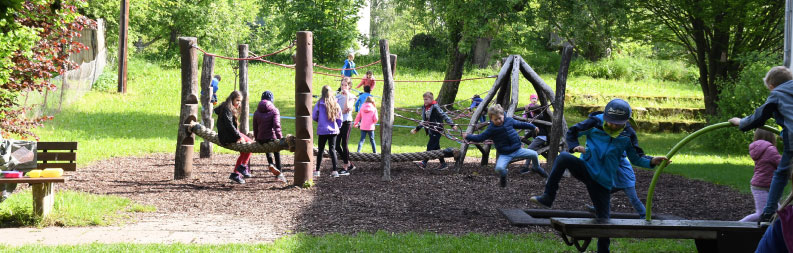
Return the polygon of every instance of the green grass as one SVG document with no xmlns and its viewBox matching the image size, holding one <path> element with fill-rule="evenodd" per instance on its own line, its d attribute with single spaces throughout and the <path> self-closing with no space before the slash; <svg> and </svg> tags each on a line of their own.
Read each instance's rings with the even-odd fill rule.
<svg viewBox="0 0 793 253">
<path fill-rule="evenodd" d="M 190 244 L 90 244 L 70 246 L 53 246 L 33 245 L 2 248 L 0 252 L 575 252 L 575 247 L 564 245 L 559 238 L 552 234 L 534 233 L 519 235 L 505 234 L 495 235 L 468 234 L 463 236 L 441 235 L 430 233 L 396 233 L 378 232 L 376 233 L 360 233 L 352 235 L 331 234 L 322 236 L 314 236 L 299 234 L 281 238 L 272 243 L 262 244 L 228 244 L 212 245 Z M 692 240 L 659 240 L 613 239 L 611 249 L 615 252 L 690 252 L 696 249 Z M 594 239 L 589 249 L 595 249 Z"/>
<path fill-rule="evenodd" d="M 125 222 L 131 218 L 130 214 L 136 212 L 152 212 L 157 210 L 152 206 L 137 204 L 126 198 L 109 195 L 99 195 L 81 192 L 69 191 L 57 191 L 54 196 L 54 206 L 50 215 L 43 219 L 33 215 L 32 198 L 30 189 L 12 195 L 5 201 L 0 204 L 0 225 L 13 227 L 24 226 L 35 226 L 40 227 L 56 225 L 61 226 L 100 226 L 113 225 Z"/>
</svg>

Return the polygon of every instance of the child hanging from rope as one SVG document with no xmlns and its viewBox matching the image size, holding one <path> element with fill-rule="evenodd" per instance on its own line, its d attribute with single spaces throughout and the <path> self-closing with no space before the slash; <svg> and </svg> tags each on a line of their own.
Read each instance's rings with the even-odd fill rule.
<svg viewBox="0 0 793 253">
<path fill-rule="evenodd" d="M 507 176 L 508 172 L 507 167 L 513 159 L 521 159 L 526 158 L 527 167 L 530 161 L 534 164 L 534 170 L 541 170 L 539 167 L 538 155 L 535 151 L 528 149 L 523 149 L 521 144 L 520 137 L 515 129 L 529 129 L 529 131 L 539 132 L 539 128 L 530 123 L 518 121 L 510 117 L 505 117 L 503 108 L 497 104 L 492 106 L 488 110 L 488 116 L 490 119 L 490 123 L 485 131 L 482 134 L 474 135 L 463 134 L 464 140 L 475 142 L 482 142 L 488 139 L 492 139 L 496 148 L 498 155 L 495 167 L 495 171 L 500 175 L 500 187 L 507 187 Z"/>
<path fill-rule="evenodd" d="M 753 114 L 742 119 L 738 118 L 733 118 L 728 121 L 732 124 L 738 126 L 740 130 L 745 131 L 763 126 L 767 120 L 773 116 L 778 124 L 782 126 L 782 137 L 784 146 L 782 157 L 774 173 L 770 186 L 767 201 L 760 219 L 761 222 L 769 221 L 772 216 L 778 208 L 778 202 L 790 177 L 790 171 L 793 154 L 793 115 L 793 74 L 785 66 L 777 66 L 769 70 L 764 79 L 765 86 L 771 91 L 765 103 L 756 109 Z"/>
<path fill-rule="evenodd" d="M 242 97 L 242 93 L 236 90 L 231 92 L 224 102 L 214 109 L 214 113 L 218 115 L 216 125 L 218 133 L 218 138 L 221 145 L 225 145 L 233 143 L 249 143 L 253 141 L 247 135 L 240 133 L 238 129 Z M 252 153 L 245 152 L 241 152 L 237 160 L 233 171 L 229 177 L 230 180 L 242 184 L 246 183 L 243 178 L 251 178 L 249 162 Z"/>
<path fill-rule="evenodd" d="M 346 60 L 344 61 L 344 65 L 342 69 L 341 74 L 346 77 L 351 77 L 354 73 L 354 75 L 358 75 L 357 71 L 355 69 L 355 64 L 353 60 L 355 59 L 354 53 L 349 53 Z"/>
<path fill-rule="evenodd" d="M 265 91 L 262 95 L 256 111 L 254 112 L 253 121 L 253 129 L 256 143 L 263 144 L 275 141 L 282 138 L 280 119 L 280 113 L 273 103 L 273 93 L 269 91 Z M 285 177 L 281 172 L 282 166 L 281 168 L 280 154 L 276 152 L 274 153 L 266 153 L 266 157 L 268 162 L 268 170 L 280 181 L 286 183 L 287 181 Z"/>
<path fill-rule="evenodd" d="M 372 146 L 373 153 L 376 153 L 376 144 L 374 139 L 374 135 L 375 125 L 378 121 L 378 115 L 377 111 L 373 97 L 370 96 L 366 98 L 366 102 L 361 109 L 361 112 L 357 114 L 355 119 L 354 126 L 360 128 L 360 134 L 361 136 L 358 145 L 357 152 L 361 153 L 361 149 L 365 138 L 368 134 L 370 142 Z"/>
<path fill-rule="evenodd" d="M 374 89 L 375 85 L 375 81 L 373 77 L 373 72 L 371 71 L 367 71 L 366 74 L 367 75 L 363 78 L 362 79 L 358 86 L 356 86 L 356 89 L 360 88 L 361 86 L 368 87 L 369 87 L 370 91 Z"/>
<path fill-rule="evenodd" d="M 434 99 L 434 96 L 432 92 L 425 92 L 423 95 L 424 106 L 422 112 L 422 122 L 415 128 L 411 131 L 411 135 L 424 128 L 426 133 L 429 137 L 426 151 L 436 150 L 440 150 L 440 139 L 444 130 L 444 121 L 452 126 L 455 131 L 458 129 L 457 127 L 451 118 L 447 116 Z M 435 170 L 442 170 L 448 168 L 444 158 L 439 158 L 440 166 Z M 416 162 L 416 165 L 425 170 L 428 160 L 424 160 L 420 162 Z M 422 125 L 427 123 L 427 126 Z"/>
<path fill-rule="evenodd" d="M 325 144 L 328 143 L 328 152 L 331 159 L 333 171 L 330 177 L 338 177 L 342 175 L 350 175 L 346 170 L 339 170 L 337 163 L 337 155 L 335 149 L 336 141 L 336 137 L 339 133 L 339 129 L 342 122 L 342 117 L 341 110 L 334 95 L 334 91 L 326 84 L 322 89 L 321 97 L 313 109 L 312 116 L 313 120 L 318 122 L 317 133 L 319 136 L 318 151 L 316 161 L 316 169 L 314 173 L 314 177 L 320 177 L 320 170 Z"/>
<path fill-rule="evenodd" d="M 560 181 L 565 170 L 569 170 L 574 177 L 585 184 L 591 200 L 594 206 L 597 219 L 609 219 L 610 196 L 622 156 L 625 153 L 632 163 L 642 167 L 651 168 L 666 160 L 666 157 L 661 156 L 657 157 L 641 156 L 636 133 L 628 123 L 631 113 L 631 108 L 625 100 L 615 99 L 606 104 L 605 112 L 592 115 L 587 119 L 571 127 L 566 134 L 566 142 L 571 147 L 569 152 L 578 152 L 582 153 L 581 159 L 567 152 L 562 152 L 556 159 L 542 195 L 531 197 L 530 200 L 542 206 L 551 207 L 558 191 Z M 598 252 L 609 252 L 610 238 L 598 238 Z M 578 136 L 586 136 L 586 148 L 579 146 Z"/>
</svg>

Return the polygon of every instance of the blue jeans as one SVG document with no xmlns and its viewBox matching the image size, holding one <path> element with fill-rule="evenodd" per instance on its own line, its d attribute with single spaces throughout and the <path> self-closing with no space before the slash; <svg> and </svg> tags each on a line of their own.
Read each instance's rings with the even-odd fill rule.
<svg viewBox="0 0 793 253">
<path fill-rule="evenodd" d="M 610 218 L 610 200 L 611 194 L 610 190 L 602 186 L 593 179 L 589 173 L 583 160 L 567 152 L 561 152 L 554 162 L 553 167 L 545 187 L 544 195 L 548 197 L 549 203 L 552 203 L 558 190 L 560 181 L 563 176 L 565 170 L 569 170 L 573 177 L 585 184 L 590 198 L 594 206 L 597 219 L 606 219 Z M 598 238 L 598 245 L 597 243 L 598 252 L 609 252 L 610 238 Z"/>
<path fill-rule="evenodd" d="M 526 165 L 528 168 L 529 163 L 533 162 L 535 168 L 539 169 L 538 154 L 534 151 L 529 149 L 519 148 L 519 149 L 509 154 L 499 154 L 496 161 L 495 170 L 501 176 L 506 176 L 508 171 L 507 167 L 513 159 L 517 159 L 528 158 L 526 161 Z"/>
<path fill-rule="evenodd" d="M 362 130 L 360 131 L 361 135 L 358 145 L 357 152 L 360 153 L 363 144 L 366 136 L 368 135 L 369 137 L 370 142 L 372 146 L 373 153 L 376 153 L 376 146 L 374 138 L 374 134 L 373 131 L 370 131 Z"/>
<path fill-rule="evenodd" d="M 756 252 L 788 252 L 782 233 L 782 224 L 780 219 L 776 219 L 767 229 L 757 246 Z"/>
<path fill-rule="evenodd" d="M 624 191 L 634 209 L 635 209 L 637 213 L 641 219 L 645 218 L 646 214 L 645 206 L 644 205 L 638 197 L 637 194 L 635 187 L 627 187 L 629 188 L 617 189 L 619 192 L 619 190 Z"/>
<path fill-rule="evenodd" d="M 767 201 L 766 205 L 763 211 L 764 214 L 771 214 L 775 213 L 778 207 L 778 203 L 780 198 L 789 179 L 790 175 L 791 159 L 793 155 L 793 151 L 785 150 L 787 151 L 783 152 L 781 160 L 777 168 L 774 173 L 770 187 Z"/>
</svg>

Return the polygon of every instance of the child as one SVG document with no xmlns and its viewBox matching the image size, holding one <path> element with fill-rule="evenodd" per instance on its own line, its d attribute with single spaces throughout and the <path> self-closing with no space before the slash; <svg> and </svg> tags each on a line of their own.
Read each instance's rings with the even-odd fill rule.
<svg viewBox="0 0 793 253">
<path fill-rule="evenodd" d="M 793 125 L 793 95 L 793 75 L 785 66 L 777 66 L 769 70 L 764 79 L 765 86 L 771 91 L 765 103 L 755 110 L 754 114 L 742 119 L 736 118 L 729 119 L 729 122 L 739 127 L 740 130 L 745 131 L 763 126 L 766 121 L 773 116 L 778 124 L 783 127 L 782 136 L 784 146 L 782 157 L 771 181 L 766 205 L 760 218 L 761 222 L 768 221 L 776 210 L 778 206 L 778 202 L 790 176 L 791 158 L 793 158 Z"/>
<path fill-rule="evenodd" d="M 314 121 L 318 122 L 317 133 L 319 136 L 319 147 L 316 160 L 316 169 L 314 173 L 314 177 L 320 177 L 320 168 L 326 141 L 328 144 L 328 152 L 330 156 L 333 168 L 333 172 L 331 173 L 331 177 L 337 177 L 350 174 L 345 170 L 339 170 L 337 166 L 337 157 L 335 149 L 336 141 L 336 137 L 339 133 L 339 127 L 342 123 L 342 117 L 341 110 L 334 96 L 333 92 L 329 86 L 325 85 L 322 89 L 322 93 L 317 104 L 313 107 L 312 117 Z"/>
<path fill-rule="evenodd" d="M 432 92 L 425 92 L 423 95 L 424 107 L 422 111 L 422 120 L 440 129 L 425 129 L 426 134 L 429 135 L 429 139 L 426 151 L 436 150 L 440 150 L 440 140 L 443 130 L 443 121 L 453 126 L 453 130 L 458 130 L 452 119 L 447 116 L 434 99 L 434 96 Z M 447 166 L 444 158 L 439 158 L 440 166 L 435 170 L 444 170 Z M 417 162 L 416 165 L 423 169 L 426 167 L 428 160 L 424 160 L 420 162 Z M 410 132 L 411 134 L 415 134 L 424 127 L 420 124 Z"/>
<path fill-rule="evenodd" d="M 644 219 L 646 216 L 646 210 L 644 205 L 638 197 L 635 187 L 635 173 L 625 153 L 624 153 L 622 158 L 614 180 L 614 188 L 612 188 L 611 193 L 613 194 L 619 191 L 623 191 L 626 195 L 634 209 L 638 214 L 640 219 Z M 595 208 L 592 206 L 586 205 L 591 213 L 596 213 Z M 637 148 L 637 152 L 639 156 L 644 156 L 643 151 Z"/>
<path fill-rule="evenodd" d="M 369 87 L 370 90 L 373 90 L 375 86 L 375 81 L 373 77 L 373 72 L 371 71 L 367 71 L 366 74 L 365 78 L 362 79 L 358 86 L 356 86 L 356 89 L 360 88 L 361 86 L 368 87 Z"/>
<path fill-rule="evenodd" d="M 539 170 L 538 154 L 533 150 L 521 148 L 521 144 L 520 137 L 515 129 L 529 129 L 538 133 L 539 130 L 536 126 L 530 123 L 515 120 L 510 117 L 505 117 L 503 109 L 499 104 L 491 106 L 488 110 L 488 116 L 490 119 L 490 123 L 487 128 L 482 134 L 476 135 L 471 135 L 463 134 L 464 139 L 475 142 L 482 142 L 488 139 L 492 139 L 496 148 L 498 156 L 495 167 L 495 171 L 500 174 L 500 187 L 506 187 L 507 183 L 507 167 L 512 159 L 528 158 L 526 163 L 533 162 L 535 170 Z"/>
<path fill-rule="evenodd" d="M 218 86 L 219 82 L 221 79 L 220 75 L 215 75 L 211 81 L 210 86 L 211 92 L 210 97 L 210 101 L 213 105 L 217 105 L 217 100 L 218 102 L 217 96 Z M 202 92 L 202 96 L 206 93 Z"/>
<path fill-rule="evenodd" d="M 471 98 L 472 100 L 471 104 L 468 111 L 473 112 L 479 105 L 483 100 L 479 95 L 475 95 Z M 486 122 L 485 117 L 483 114 L 479 119 L 478 121 L 481 122 Z"/>
<path fill-rule="evenodd" d="M 342 115 L 342 124 L 339 133 L 336 138 L 336 151 L 344 163 L 344 170 L 348 171 L 354 170 L 356 167 L 349 162 L 349 150 L 348 146 L 349 136 L 353 119 L 352 117 L 353 103 L 356 99 L 350 90 L 351 82 L 350 77 L 343 77 L 340 85 L 339 92 L 336 96 L 337 103 L 339 104 Z"/>
<path fill-rule="evenodd" d="M 525 134 L 522 142 L 526 143 L 529 146 L 527 148 L 531 150 L 537 151 L 546 146 L 548 133 L 549 133 L 549 126 L 545 125 L 538 125 L 539 132 L 530 131 Z M 529 119 L 537 118 L 538 119 L 550 122 L 552 120 L 549 114 L 544 111 L 536 109 L 536 105 L 532 106 L 533 103 L 526 107 L 524 111 L 523 117 Z M 519 172 L 522 174 L 526 174 L 533 171 L 538 173 L 541 176 L 547 178 L 548 176 L 544 169 L 540 168 L 539 170 L 533 170 L 527 165 Z M 547 152 L 543 152 L 544 153 L 540 154 L 547 158 Z M 533 138 L 532 142 L 528 142 L 529 138 Z"/>
<path fill-rule="evenodd" d="M 626 101 L 619 99 L 614 99 L 607 104 L 604 113 L 595 114 L 570 128 L 566 134 L 567 144 L 571 147 L 569 152 L 578 152 L 583 153 L 580 159 L 567 152 L 562 152 L 556 159 L 542 195 L 531 197 L 531 201 L 550 208 L 556 196 L 560 181 L 565 170 L 569 170 L 574 177 L 585 184 L 596 213 L 597 219 L 609 219 L 610 193 L 614 185 L 614 181 L 623 154 L 626 154 L 632 163 L 647 168 L 653 167 L 664 161 L 666 157 L 657 157 L 641 156 L 638 150 L 638 143 L 635 131 L 627 124 L 632 110 Z M 608 252 L 610 242 L 609 238 L 598 238 L 598 252 Z M 579 146 L 578 136 L 586 135 L 586 148 Z"/>
<path fill-rule="evenodd" d="M 747 216 L 740 220 L 742 222 L 757 222 L 759 219 L 768 200 L 769 188 L 771 184 L 774 171 L 779 165 L 781 157 L 774 143 L 776 143 L 776 135 L 766 130 L 757 128 L 755 131 L 753 141 L 749 146 L 749 154 L 755 163 L 754 174 L 750 182 L 751 191 L 755 201 L 755 206 L 756 212 Z"/>
<path fill-rule="evenodd" d="M 532 109 L 541 106 L 538 102 L 538 97 L 536 94 L 532 94 L 531 96 L 530 94 L 530 104 L 526 105 L 524 111 L 523 117 L 525 118 L 529 118 L 529 115 L 532 119 L 540 111 L 536 110 L 530 110 Z"/>
<path fill-rule="evenodd" d="M 347 58 L 344 63 L 344 65 L 342 69 L 341 74 L 346 77 L 351 77 L 354 73 L 354 75 L 358 75 L 357 71 L 355 70 L 354 55 L 353 53 L 349 53 Z"/>
<path fill-rule="evenodd" d="M 262 95 L 261 100 L 253 117 L 253 128 L 255 139 L 255 141 L 261 144 L 272 142 L 282 138 L 280 119 L 280 113 L 273 103 L 273 93 L 269 91 L 265 91 Z M 278 180 L 287 183 L 286 179 L 281 172 L 280 154 L 278 152 L 274 153 L 266 153 L 266 157 L 268 161 L 268 170 L 275 175 Z"/>
<path fill-rule="evenodd" d="M 363 106 L 360 113 L 358 113 L 355 119 L 354 127 L 360 128 L 360 132 L 361 136 L 358 145 L 357 152 L 361 152 L 361 148 L 364 142 L 365 137 L 368 135 L 374 153 L 376 153 L 376 146 L 374 136 L 375 125 L 378 121 L 378 115 L 374 100 L 370 95 L 366 100 L 366 102 Z"/>
<path fill-rule="evenodd" d="M 370 91 L 371 93 L 371 88 L 367 86 L 364 86 L 364 93 L 362 93 L 359 95 L 357 100 L 354 105 L 355 108 L 355 112 L 359 112 L 359 111 L 361 107 L 365 102 L 367 97 L 371 96 Z"/>
<path fill-rule="evenodd" d="M 224 102 L 214 109 L 215 114 L 218 114 L 216 124 L 218 134 L 218 138 L 222 146 L 233 143 L 249 143 L 253 141 L 244 134 L 240 133 L 237 126 L 239 117 L 242 98 L 242 93 L 235 90 L 228 96 Z M 251 153 L 241 152 L 237 160 L 233 171 L 229 177 L 231 180 L 240 184 L 245 184 L 244 178 L 251 178 L 249 163 Z"/>
</svg>

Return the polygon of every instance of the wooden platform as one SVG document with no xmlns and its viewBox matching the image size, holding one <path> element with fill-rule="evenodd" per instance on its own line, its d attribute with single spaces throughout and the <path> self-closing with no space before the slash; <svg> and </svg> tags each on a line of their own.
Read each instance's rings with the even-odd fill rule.
<svg viewBox="0 0 793 253">
<path fill-rule="evenodd" d="M 58 177 L 56 178 L 0 178 L 0 184 L 11 183 L 28 183 L 32 184 L 41 183 L 62 183 L 66 181 L 66 178 L 62 177 Z"/>
<path fill-rule="evenodd" d="M 528 209 L 526 210 L 514 208 L 512 209 L 498 209 L 507 219 L 511 225 L 518 226 L 529 226 L 533 225 L 542 226 L 550 226 L 551 224 L 550 218 L 595 218 L 594 214 L 584 211 L 565 210 L 545 209 Z M 611 217 L 617 219 L 640 219 L 637 213 L 611 213 Z M 672 215 L 657 214 L 659 215 L 653 215 L 653 219 L 666 220 L 682 220 L 682 218 Z"/>
</svg>

